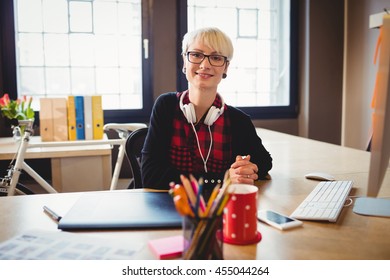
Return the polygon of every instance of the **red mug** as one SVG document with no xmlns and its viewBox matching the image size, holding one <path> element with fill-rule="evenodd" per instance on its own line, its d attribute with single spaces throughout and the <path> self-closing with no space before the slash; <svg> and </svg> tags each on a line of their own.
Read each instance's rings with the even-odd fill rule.
<svg viewBox="0 0 390 280">
<path fill-rule="evenodd" d="M 228 191 L 231 192 L 231 198 L 224 209 L 223 216 L 223 241 L 227 243 L 238 245 L 246 245 L 259 242 L 262 238 L 260 233 L 257 229 L 257 201 L 258 189 L 255 185 L 241 184 L 231 184 Z"/>
</svg>

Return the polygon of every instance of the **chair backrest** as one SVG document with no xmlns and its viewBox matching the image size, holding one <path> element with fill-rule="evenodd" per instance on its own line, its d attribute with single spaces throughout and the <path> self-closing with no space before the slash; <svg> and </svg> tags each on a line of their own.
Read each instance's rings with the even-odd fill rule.
<svg viewBox="0 0 390 280">
<path fill-rule="evenodd" d="M 133 175 L 133 180 L 130 184 L 128 188 L 142 188 L 141 167 L 141 153 L 144 143 L 145 138 L 148 130 L 148 128 L 140 128 L 130 133 L 126 141 L 125 149 L 127 157 L 128 157 L 130 165 Z"/>
</svg>

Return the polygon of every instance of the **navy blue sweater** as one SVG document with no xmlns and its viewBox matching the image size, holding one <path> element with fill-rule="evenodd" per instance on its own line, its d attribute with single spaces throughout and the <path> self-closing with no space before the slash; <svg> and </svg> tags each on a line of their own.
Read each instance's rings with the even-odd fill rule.
<svg viewBox="0 0 390 280">
<path fill-rule="evenodd" d="M 148 132 L 142 152 L 142 166 L 141 170 L 143 185 L 146 188 L 161 189 L 169 189 L 169 182 L 180 183 L 180 173 L 175 167 L 170 164 L 168 153 L 173 129 L 172 124 L 175 110 L 178 110 L 178 104 L 179 100 L 174 92 L 170 92 L 161 95 L 156 99 L 152 112 Z M 259 179 L 264 179 L 272 167 L 272 159 L 268 151 L 266 150 L 257 134 L 254 126 L 249 116 L 242 111 L 234 107 L 228 105 L 228 109 L 224 113 L 225 117 L 230 118 L 232 138 L 232 153 L 231 164 L 234 162 L 237 155 L 250 155 L 253 163 L 257 164 L 259 170 L 258 173 Z M 224 173 L 218 174 L 208 172 L 203 174 L 194 174 L 196 178 L 202 177 L 209 182 L 223 179 Z M 230 169 L 230 164 L 226 169 Z M 189 174 L 182 174 L 187 176 Z"/>
</svg>

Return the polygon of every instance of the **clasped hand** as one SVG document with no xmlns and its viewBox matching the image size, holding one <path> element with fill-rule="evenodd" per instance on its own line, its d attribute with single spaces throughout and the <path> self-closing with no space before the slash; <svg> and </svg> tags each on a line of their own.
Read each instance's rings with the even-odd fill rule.
<svg viewBox="0 0 390 280">
<path fill-rule="evenodd" d="M 257 176 L 258 169 L 257 165 L 251 162 L 250 159 L 250 155 L 246 155 L 248 156 L 238 156 L 236 157 L 236 161 L 232 164 L 229 170 L 229 172 L 231 183 L 245 184 L 249 184 L 253 185 L 254 181 L 258 179 L 258 174 Z"/>
</svg>

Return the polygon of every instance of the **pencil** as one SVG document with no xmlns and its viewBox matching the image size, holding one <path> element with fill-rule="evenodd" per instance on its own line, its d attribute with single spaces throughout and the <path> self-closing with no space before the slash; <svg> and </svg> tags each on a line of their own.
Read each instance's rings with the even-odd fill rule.
<svg viewBox="0 0 390 280">
<path fill-rule="evenodd" d="M 205 216 L 208 217 L 212 206 L 215 201 L 215 197 L 216 198 L 218 193 L 220 189 L 220 184 L 217 184 L 214 188 L 207 203 L 207 207 L 205 211 Z"/>
<path fill-rule="evenodd" d="M 196 179 L 192 174 L 191 174 L 189 175 L 192 188 L 193 189 L 195 194 L 197 197 L 197 199 L 199 195 L 200 202 L 199 200 L 199 205 L 197 205 L 197 208 L 200 207 L 202 214 L 205 210 L 206 206 L 205 207 L 205 202 L 202 194 L 203 184 L 203 178 L 200 178 L 198 183 Z"/>
<path fill-rule="evenodd" d="M 184 175 L 180 175 L 180 178 L 185 189 L 192 206 L 195 207 L 196 203 L 196 197 L 191 185 L 191 184 L 188 178 L 187 179 Z"/>
</svg>

